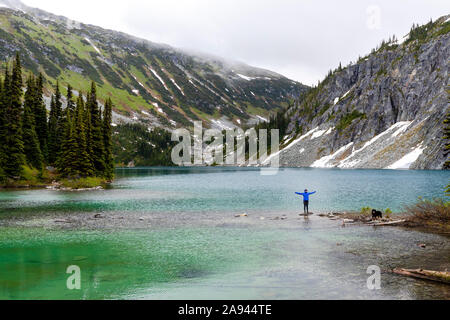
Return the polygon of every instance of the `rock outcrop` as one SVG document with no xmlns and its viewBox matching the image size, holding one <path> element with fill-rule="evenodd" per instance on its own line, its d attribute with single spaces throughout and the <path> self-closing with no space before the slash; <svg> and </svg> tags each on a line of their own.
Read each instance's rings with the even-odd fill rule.
<svg viewBox="0 0 450 320">
<path fill-rule="evenodd" d="M 300 167 L 375 168 L 396 169 L 441 169 L 446 158 L 444 154 L 444 120 L 449 108 L 449 96 L 450 16 L 445 16 L 436 21 L 423 26 L 414 28 L 402 44 L 395 40 L 384 43 L 376 50 L 356 63 L 334 71 L 319 85 L 315 88 L 295 107 L 287 111 L 291 118 L 288 130 L 289 135 L 285 137 L 280 154 L 280 162 L 281 166 Z"/>
</svg>

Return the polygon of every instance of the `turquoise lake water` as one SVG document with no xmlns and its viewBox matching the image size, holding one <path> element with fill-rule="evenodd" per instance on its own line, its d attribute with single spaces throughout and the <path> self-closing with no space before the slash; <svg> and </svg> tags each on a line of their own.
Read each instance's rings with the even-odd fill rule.
<svg viewBox="0 0 450 320">
<path fill-rule="evenodd" d="M 405 205 L 414 203 L 419 195 L 425 198 L 444 197 L 443 188 L 450 180 L 450 172 L 433 171 L 282 169 L 275 176 L 261 176 L 258 169 L 208 168 L 138 168 L 117 170 L 116 182 L 107 190 L 80 192 L 65 192 L 49 190 L 0 191 L 0 299 L 423 299 L 450 298 L 448 286 L 395 276 L 387 271 L 394 267 L 417 268 L 450 268 L 450 243 L 448 237 L 397 228 L 376 228 L 364 226 L 341 227 L 338 222 L 315 216 L 306 219 L 297 215 L 302 209 L 301 199 L 293 193 L 307 189 L 319 192 L 311 198 L 311 210 L 315 212 L 354 210 L 367 206 L 401 212 Z M 367 290 L 367 268 L 375 264 L 382 269 L 382 290 Z M 66 269 L 71 264 L 81 268 L 82 290 L 68 290 Z M 92 222 L 97 212 L 108 218 L 92 224 L 63 227 L 54 222 L 55 217 L 69 219 L 75 216 Z M 244 212 L 250 215 L 246 218 L 233 217 Z M 286 214 L 287 220 L 270 220 Z M 418 247 L 418 243 L 427 243 L 427 249 Z"/>
<path fill-rule="evenodd" d="M 148 205 L 151 210 L 172 211 L 216 211 L 277 210 L 295 210 L 302 207 L 302 198 L 293 193 L 302 192 L 306 188 L 311 191 L 319 191 L 316 195 L 311 196 L 311 209 L 316 211 L 351 210 L 359 210 L 365 206 L 383 209 L 389 208 L 395 211 L 402 211 L 404 206 L 415 202 L 419 196 L 426 198 L 444 197 L 444 186 L 450 182 L 450 172 L 442 171 L 414 171 L 368 170 L 282 169 L 274 176 L 263 176 L 258 169 L 221 169 L 217 168 L 167 169 L 126 169 L 118 171 L 118 179 L 116 186 L 125 190 L 132 189 L 138 192 L 145 190 L 167 193 L 170 198 L 159 201 L 151 201 L 142 209 L 146 210 Z"/>
</svg>

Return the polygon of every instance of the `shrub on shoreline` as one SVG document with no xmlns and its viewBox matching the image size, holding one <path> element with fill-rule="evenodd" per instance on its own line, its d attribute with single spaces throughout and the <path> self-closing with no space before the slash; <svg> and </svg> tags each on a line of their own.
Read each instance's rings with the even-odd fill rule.
<svg viewBox="0 0 450 320">
<path fill-rule="evenodd" d="M 98 187 L 104 187 L 108 184 L 106 180 L 104 178 L 94 177 L 85 177 L 87 178 L 69 179 L 64 179 L 60 181 L 61 186 L 65 188 L 68 188 L 76 190 L 77 189 L 86 189 Z"/>
<path fill-rule="evenodd" d="M 99 177 L 88 177 L 66 178 L 62 179 L 54 172 L 49 171 L 48 169 L 38 170 L 24 165 L 21 176 L 19 180 L 6 180 L 0 182 L 0 188 L 9 188 L 13 189 L 28 188 L 44 188 L 50 186 L 62 187 L 76 190 L 79 189 L 87 189 L 107 186 L 109 182 L 105 178 Z"/>
<path fill-rule="evenodd" d="M 416 204 L 406 207 L 406 211 L 409 215 L 407 219 L 409 225 L 414 226 L 425 227 L 429 227 L 441 230 L 450 232 L 450 202 L 447 202 L 440 198 L 432 200 L 426 200 L 419 198 L 419 200 Z"/>
</svg>

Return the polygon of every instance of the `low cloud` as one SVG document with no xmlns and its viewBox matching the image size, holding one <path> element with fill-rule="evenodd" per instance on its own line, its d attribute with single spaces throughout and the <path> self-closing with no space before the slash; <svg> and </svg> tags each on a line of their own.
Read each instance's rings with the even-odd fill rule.
<svg viewBox="0 0 450 320">
<path fill-rule="evenodd" d="M 58 1 L 48 0 L 24 0 L 25 4 L 70 17 L 75 20 L 125 32 L 156 42 L 162 42 L 177 47 L 214 54 L 272 70 L 307 84 L 315 84 L 324 77 L 329 70 L 335 68 L 341 61 L 344 65 L 367 53 L 384 39 L 394 34 L 400 38 L 408 32 L 413 22 L 424 23 L 431 18 L 435 19 L 450 12 L 450 2 L 433 0 L 365 1 L 358 0 L 338 1 L 253 0 L 193 0 L 189 1 L 167 0 L 142 1 L 136 0 L 121 1 L 101 0 Z"/>
</svg>

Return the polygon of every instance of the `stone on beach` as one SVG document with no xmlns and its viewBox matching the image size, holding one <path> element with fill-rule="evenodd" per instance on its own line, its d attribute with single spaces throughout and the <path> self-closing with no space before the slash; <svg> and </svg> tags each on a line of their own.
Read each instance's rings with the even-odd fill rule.
<svg viewBox="0 0 450 320">
<path fill-rule="evenodd" d="M 235 216 L 236 218 L 243 217 L 248 217 L 248 214 L 246 213 L 242 214 L 236 214 Z"/>
</svg>

